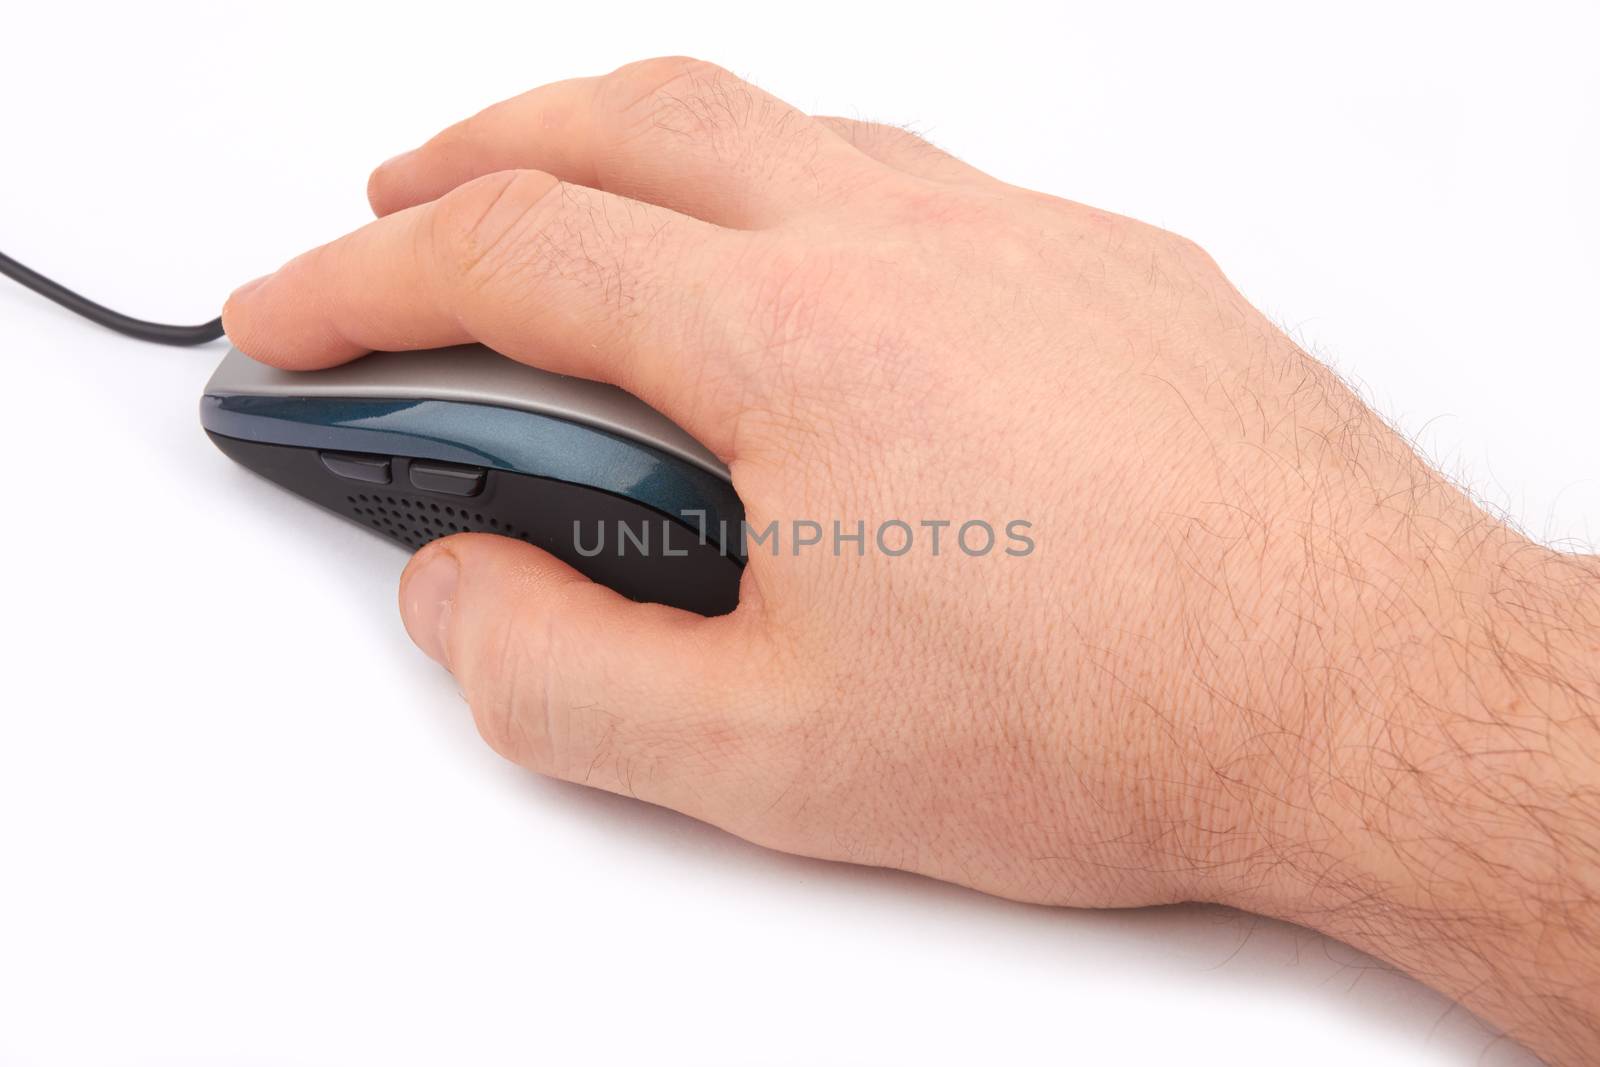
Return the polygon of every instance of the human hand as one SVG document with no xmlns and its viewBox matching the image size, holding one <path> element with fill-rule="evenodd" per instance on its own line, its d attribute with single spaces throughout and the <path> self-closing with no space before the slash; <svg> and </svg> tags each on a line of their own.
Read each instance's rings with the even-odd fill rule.
<svg viewBox="0 0 1600 1067">
<path fill-rule="evenodd" d="M 486 740 L 533 770 L 662 803 L 783 851 L 911 870 L 1020 900 L 1094 906 L 1211 899 L 1312 923 L 1397 961 L 1553 1050 L 1557 1023 L 1513 1017 L 1510 994 L 1476 981 L 1488 948 L 1445 959 L 1423 946 L 1411 908 L 1454 914 L 1483 892 L 1440 819 L 1508 774 L 1537 785 L 1590 778 L 1595 739 L 1569 707 L 1593 645 L 1594 565 L 1543 551 L 1480 513 L 1340 383 L 1251 307 L 1192 242 L 1129 219 L 1007 185 L 894 128 L 807 116 L 713 66 L 668 58 L 543 88 L 494 107 L 375 171 L 368 191 L 379 220 L 236 292 L 224 314 L 230 337 L 252 357 L 296 370 L 331 366 L 371 351 L 480 341 L 516 360 L 621 385 L 679 422 L 726 462 L 754 529 L 780 524 L 782 553 L 752 549 L 735 613 L 711 620 L 625 600 L 527 545 L 488 535 L 457 535 L 421 549 L 401 580 L 407 630 L 458 678 Z M 956 537 L 970 519 L 995 530 L 991 551 L 969 556 Z M 821 523 L 824 545 L 793 555 L 788 535 L 796 519 Z M 913 547 L 890 556 L 873 535 L 891 519 L 907 523 Z M 863 553 L 830 551 L 833 522 L 867 531 Z M 1545 740 L 1509 751 L 1501 733 L 1540 727 Z"/>
</svg>

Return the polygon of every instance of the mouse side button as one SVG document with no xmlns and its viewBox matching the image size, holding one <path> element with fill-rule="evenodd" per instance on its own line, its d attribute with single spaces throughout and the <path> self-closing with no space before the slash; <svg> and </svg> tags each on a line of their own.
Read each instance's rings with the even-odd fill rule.
<svg viewBox="0 0 1600 1067">
<path fill-rule="evenodd" d="M 391 460 L 386 457 L 358 454 L 330 452 L 319 452 L 319 457 L 324 467 L 332 473 L 344 479 L 372 484 L 389 484 L 391 480 Z"/>
<path fill-rule="evenodd" d="M 461 497 L 477 496 L 482 491 L 485 480 L 485 471 L 481 468 L 412 461 L 409 466 L 409 479 L 412 486 L 421 491 Z"/>
</svg>

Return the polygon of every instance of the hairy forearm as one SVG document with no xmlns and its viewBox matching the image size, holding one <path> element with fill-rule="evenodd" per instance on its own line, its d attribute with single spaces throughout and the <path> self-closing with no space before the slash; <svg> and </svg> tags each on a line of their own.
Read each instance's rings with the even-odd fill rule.
<svg viewBox="0 0 1600 1067">
<path fill-rule="evenodd" d="M 1600 1050 L 1600 558 L 1558 554 L 1527 541 L 1474 509 L 1443 507 L 1345 541 L 1346 555 L 1336 566 L 1321 560 L 1323 597 L 1340 604 L 1336 623 L 1294 635 L 1299 654 L 1305 675 L 1296 691 L 1300 705 L 1280 739 L 1260 745 L 1279 765 L 1269 800 L 1256 796 L 1247 804 L 1249 833 L 1236 835 L 1218 872 L 1222 898 L 1320 929 L 1394 963 L 1463 1003 L 1555 1062 L 1590 1062 Z"/>
</svg>

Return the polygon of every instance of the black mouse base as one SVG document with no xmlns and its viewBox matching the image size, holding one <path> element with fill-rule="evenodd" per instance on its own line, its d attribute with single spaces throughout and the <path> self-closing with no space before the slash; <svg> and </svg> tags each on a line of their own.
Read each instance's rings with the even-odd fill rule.
<svg viewBox="0 0 1600 1067">
<path fill-rule="evenodd" d="M 542 548 L 583 574 L 635 600 L 665 604 L 706 615 L 726 614 L 736 606 L 742 563 L 688 525 L 637 502 L 595 488 L 510 471 L 443 464 L 405 457 L 323 452 L 317 449 L 244 440 L 206 431 L 221 452 L 263 477 L 412 551 L 437 538 L 460 532 L 479 532 L 511 537 Z"/>
</svg>

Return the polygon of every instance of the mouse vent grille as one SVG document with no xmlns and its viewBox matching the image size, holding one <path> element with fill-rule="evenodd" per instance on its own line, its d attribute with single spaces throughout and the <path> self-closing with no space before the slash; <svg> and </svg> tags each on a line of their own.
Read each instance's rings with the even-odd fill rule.
<svg viewBox="0 0 1600 1067">
<path fill-rule="evenodd" d="M 357 520 L 400 543 L 414 549 L 441 537 L 460 532 L 480 532 L 497 534 L 534 543 L 526 532 L 496 518 L 476 511 L 428 500 L 382 494 L 358 494 L 345 497 L 351 512 Z"/>
</svg>

